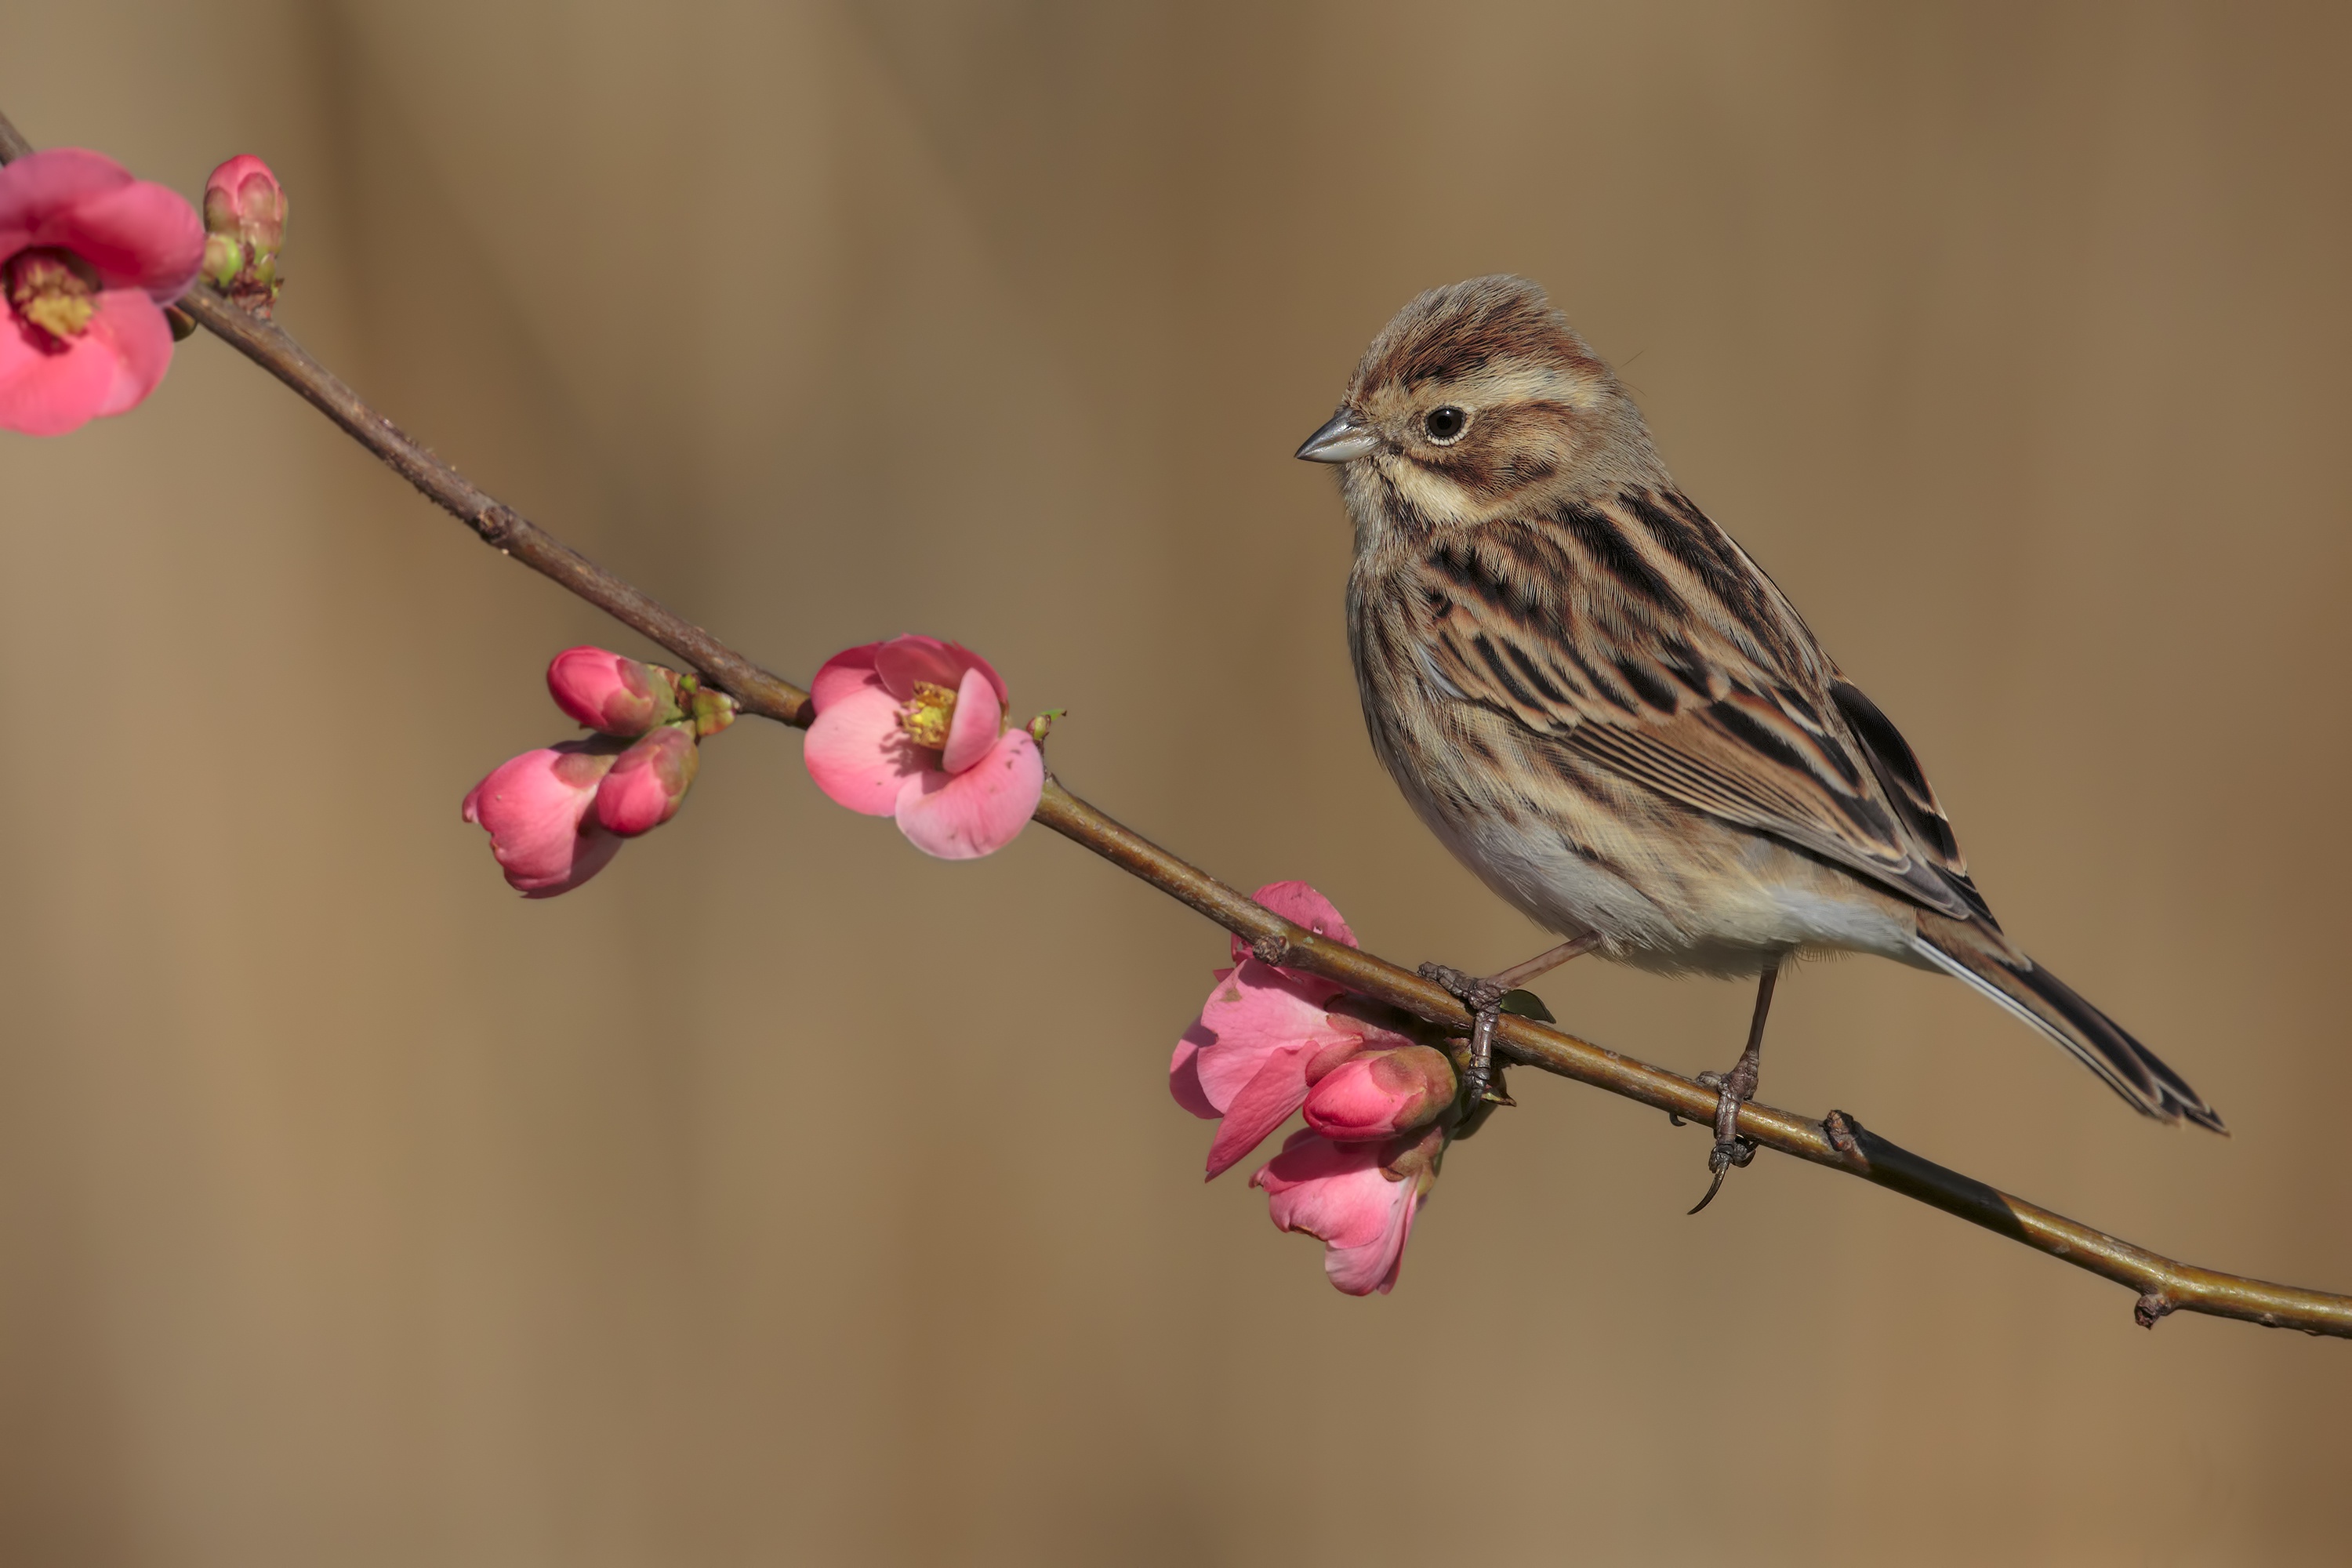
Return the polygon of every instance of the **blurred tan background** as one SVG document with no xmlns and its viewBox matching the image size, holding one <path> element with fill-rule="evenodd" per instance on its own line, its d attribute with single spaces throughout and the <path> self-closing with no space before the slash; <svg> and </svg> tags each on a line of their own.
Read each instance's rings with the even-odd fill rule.
<svg viewBox="0 0 2352 1568">
<path fill-rule="evenodd" d="M 2352 17 L 2335 5 L 799 4 L 520 0 L 11 0 L 0 103 L 37 142 L 94 145 L 189 192 L 228 153 L 267 155 L 293 193 L 286 322 L 393 415 L 507 499 L 785 673 L 901 629 L 957 636 L 999 662 L 1023 710 L 1066 706 L 1054 761 L 1073 787 L 1235 882 L 1312 879 L 1382 953 L 1491 968 L 1536 942 L 1413 825 L 1364 743 L 1339 624 L 1347 536 L 1328 474 L 1291 461 L 1373 331 L 1420 288 L 1497 268 L 1537 277 L 1633 383 L 1685 485 L 1763 561 L 1925 754 L 2008 929 L 2150 1040 L 2229 1116 L 2228 1142 L 2141 1122 L 2081 1068 L 1951 984 L 1866 961 L 1807 969 L 1781 994 L 1765 1098 L 1852 1111 L 1888 1137 L 2152 1247 L 2261 1277 L 2352 1289 L 2346 820 L 2352 208 Z M 1186 911 L 1042 831 L 984 864 L 940 866 L 817 795 L 791 732 L 748 723 L 717 741 L 687 811 L 576 896 L 530 905 L 507 891 L 458 797 L 503 756 L 563 734 L 539 669 L 571 641 L 646 649 L 475 541 L 210 340 L 189 343 L 149 406 L 59 442 L 0 439 L 0 612 L 19 743 L 0 777 L 0 1562 L 28 1564 L 2338 1563 L 2352 1554 L 2352 1346 L 2185 1316 L 2139 1332 L 2125 1291 L 1858 1183 L 1766 1158 L 1698 1220 L 1704 1141 L 1622 1100 L 1519 1074 L 1521 1109 L 1454 1157 L 1392 1298 L 1344 1300 L 1236 1176 L 1201 1186 L 1207 1129 L 1170 1102 L 1163 1067 L 1223 941 Z M 1543 987 L 1572 1026 L 1691 1072 L 1735 1053 L 1747 991 L 1576 966 Z"/>
</svg>

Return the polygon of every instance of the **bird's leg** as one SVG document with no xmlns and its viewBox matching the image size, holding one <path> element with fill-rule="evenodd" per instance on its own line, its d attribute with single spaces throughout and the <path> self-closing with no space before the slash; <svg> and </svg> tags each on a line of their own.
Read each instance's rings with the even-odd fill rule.
<svg viewBox="0 0 2352 1568">
<path fill-rule="evenodd" d="M 1600 941 L 1597 935 L 1587 933 L 1561 943 L 1528 960 L 1489 976 L 1490 982 L 1507 993 L 1594 949 Z"/>
<path fill-rule="evenodd" d="M 1498 1103 L 1509 1102 L 1489 1092 L 1493 1079 L 1492 1038 L 1505 996 L 1527 982 L 1594 949 L 1599 943 L 1599 936 L 1588 933 L 1561 943 L 1528 961 L 1486 977 L 1475 977 L 1443 964 L 1423 963 L 1418 972 L 1462 1002 L 1475 1015 L 1464 1084 L 1465 1109 L 1474 1111 L 1491 1098 Z"/>
<path fill-rule="evenodd" d="M 1738 1106 L 1753 1098 L 1760 1082 L 1760 1045 L 1777 982 L 1779 959 L 1770 961 L 1761 973 L 1749 1036 L 1745 1049 L 1728 1074 L 1705 1073 L 1696 1081 L 1717 1090 L 1718 1100 L 1715 1121 L 1716 1140 L 1707 1161 L 1713 1179 L 1706 1194 L 1689 1213 L 1695 1215 L 1708 1205 L 1717 1194 L 1729 1167 L 1744 1167 L 1753 1160 L 1756 1145 L 1735 1133 Z"/>
</svg>

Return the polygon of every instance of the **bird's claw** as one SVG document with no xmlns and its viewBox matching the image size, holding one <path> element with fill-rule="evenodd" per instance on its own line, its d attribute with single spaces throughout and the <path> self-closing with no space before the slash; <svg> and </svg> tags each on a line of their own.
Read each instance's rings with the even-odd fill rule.
<svg viewBox="0 0 2352 1568">
<path fill-rule="evenodd" d="M 1473 975 L 1444 964 L 1427 963 L 1420 965 L 1418 973 L 1453 995 L 1474 1012 L 1497 1011 L 1507 989 L 1493 979 Z"/>
<path fill-rule="evenodd" d="M 1712 1178 L 1705 1195 L 1687 1213 L 1694 1215 L 1706 1208 L 1717 1195 L 1729 1168 L 1744 1168 L 1753 1161 L 1758 1145 L 1736 1132 L 1738 1110 L 1754 1093 L 1754 1084 L 1741 1081 L 1749 1076 L 1736 1070 L 1732 1078 L 1711 1072 L 1700 1075 L 1696 1081 L 1703 1086 L 1716 1089 L 1718 1097 L 1715 1123 L 1716 1141 L 1709 1152 L 1708 1164 Z"/>
<path fill-rule="evenodd" d="M 1729 1168 L 1748 1166 L 1755 1155 L 1757 1143 L 1738 1134 L 1737 1121 L 1740 1106 L 1753 1098 L 1760 1085 L 1760 1045 L 1780 970 L 1777 959 L 1763 969 L 1746 1047 L 1728 1074 L 1704 1073 L 1696 1081 L 1702 1087 L 1714 1089 L 1717 1096 L 1714 1124 L 1715 1140 L 1707 1162 L 1713 1178 L 1705 1195 L 1688 1213 L 1693 1215 L 1705 1209 L 1717 1194 Z"/>
<path fill-rule="evenodd" d="M 1465 1110 L 1473 1113 L 1485 1104 L 1513 1106 L 1516 1102 L 1496 1089 L 1491 1040 L 1508 989 L 1493 979 L 1470 975 L 1446 965 L 1433 963 L 1421 964 L 1418 973 L 1460 1000 L 1474 1015 L 1466 1061 L 1461 1073 Z"/>
</svg>

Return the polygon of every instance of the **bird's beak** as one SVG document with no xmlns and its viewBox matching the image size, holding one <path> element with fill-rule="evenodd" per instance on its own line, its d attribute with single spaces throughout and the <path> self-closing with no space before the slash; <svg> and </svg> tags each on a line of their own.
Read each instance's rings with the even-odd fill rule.
<svg viewBox="0 0 2352 1568">
<path fill-rule="evenodd" d="M 1379 446 L 1378 437 L 1357 422 L 1351 411 L 1343 405 L 1329 420 L 1308 437 L 1295 454 L 1298 459 L 1322 463 L 1345 463 L 1368 455 Z"/>
</svg>

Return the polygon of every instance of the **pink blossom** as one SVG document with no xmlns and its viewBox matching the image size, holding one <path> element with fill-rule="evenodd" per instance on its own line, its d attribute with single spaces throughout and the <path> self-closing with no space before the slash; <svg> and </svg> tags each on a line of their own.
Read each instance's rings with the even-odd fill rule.
<svg viewBox="0 0 2352 1568">
<path fill-rule="evenodd" d="M 1223 1118 L 1206 1164 L 1212 1179 L 1239 1160 L 1304 1104 L 1308 1121 L 1250 1181 L 1269 1194 L 1270 1215 L 1279 1229 L 1305 1231 L 1327 1242 L 1326 1275 L 1349 1294 L 1385 1293 L 1393 1286 L 1418 1206 L 1430 1189 L 1455 1122 L 1451 1111 L 1458 1091 L 1452 1065 L 1444 1054 L 1370 1020 L 1382 1012 L 1311 972 L 1266 963 L 1237 936 L 1231 944 L 1234 966 L 1215 972 L 1217 986 L 1177 1046 L 1169 1069 L 1171 1093 L 1184 1108 L 1203 1118 Z M 1255 901 L 1317 934 L 1355 947 L 1357 938 L 1330 901 L 1305 882 L 1285 881 L 1259 888 Z"/>
<path fill-rule="evenodd" d="M 0 320 L 0 426 L 35 435 L 64 434 L 98 416 L 121 414 L 142 402 L 163 379 L 171 359 L 172 337 L 160 306 L 176 300 L 195 279 L 205 247 L 204 227 L 187 201 L 163 186 L 135 180 L 123 167 L 97 153 L 77 149 L 57 149 L 30 154 L 0 169 L 0 292 L 5 292 L 5 320 Z"/>
<path fill-rule="evenodd" d="M 1203 1118 L 1223 1118 L 1205 1160 L 1209 1180 L 1236 1163 L 1301 1106 L 1310 1082 L 1364 1047 L 1363 1026 L 1326 1011 L 1340 990 L 1324 980 L 1290 974 L 1250 957 L 1234 968 L 1216 971 L 1216 984 L 1194 1025 L 1180 1038 L 1170 1064 L 1171 1089 L 1178 1102 Z"/>
<path fill-rule="evenodd" d="M 1364 1021 L 1330 1011 L 1344 988 L 1309 973 L 1265 963 L 1236 937 L 1233 942 L 1234 967 L 1214 971 L 1216 984 L 1192 1026 L 1181 1037 L 1170 1062 L 1171 1090 L 1180 1104 L 1203 1119 L 1223 1118 L 1205 1161 L 1210 1180 L 1243 1159 L 1307 1100 L 1311 1087 L 1368 1046 L 1407 1047 L 1412 1042 Z M 1288 880 L 1258 889 L 1255 900 L 1309 930 L 1355 946 L 1355 936 L 1328 900 L 1306 883 Z M 1364 1136 L 1385 1136 L 1391 1128 Z"/>
<path fill-rule="evenodd" d="M 826 662 L 812 682 L 816 718 L 807 735 L 803 754 L 814 781 L 835 802 L 865 815 L 894 816 L 904 836 L 928 854 L 954 860 L 991 854 L 1014 838 L 1035 810 L 1045 784 L 1043 757 L 1028 731 L 1005 725 L 1006 688 L 988 662 L 957 645 L 919 635 L 845 650 Z"/>
<path fill-rule="evenodd" d="M 1336 1142 L 1305 1128 L 1292 1134 L 1278 1154 L 1252 1176 L 1251 1184 L 1268 1192 L 1270 1218 L 1283 1231 L 1301 1230 L 1326 1242 L 1326 1275 L 1336 1288 L 1353 1296 L 1389 1291 L 1396 1281 L 1417 1209 L 1433 1182 L 1445 1135 L 1435 1129 L 1381 1142 Z"/>
<path fill-rule="evenodd" d="M 622 839 L 587 816 L 602 783 L 619 757 L 609 742 L 574 742 L 525 752 L 497 767 L 464 798 L 463 820 L 482 826 L 491 836 L 493 853 L 511 885 L 532 899 L 551 897 L 578 887 L 611 861 Z"/>
<path fill-rule="evenodd" d="M 591 645 L 564 649 L 551 661 L 547 673 L 548 690 L 559 707 L 583 726 L 614 736 L 635 738 L 678 714 L 675 680 L 669 672 Z"/>
<path fill-rule="evenodd" d="M 1303 1111 L 1308 1128 L 1340 1142 L 1379 1139 L 1421 1127 L 1436 1119 L 1456 1099 L 1457 1086 L 1453 1066 L 1440 1051 L 1418 1044 L 1360 1052 L 1314 1080 L 1304 1100 Z"/>
<path fill-rule="evenodd" d="M 698 771 L 699 752 L 693 737 L 683 725 L 666 725 L 648 733 L 623 752 L 596 789 L 595 819 L 604 827 L 622 837 L 635 837 L 667 822 L 675 815 Z"/>
</svg>

